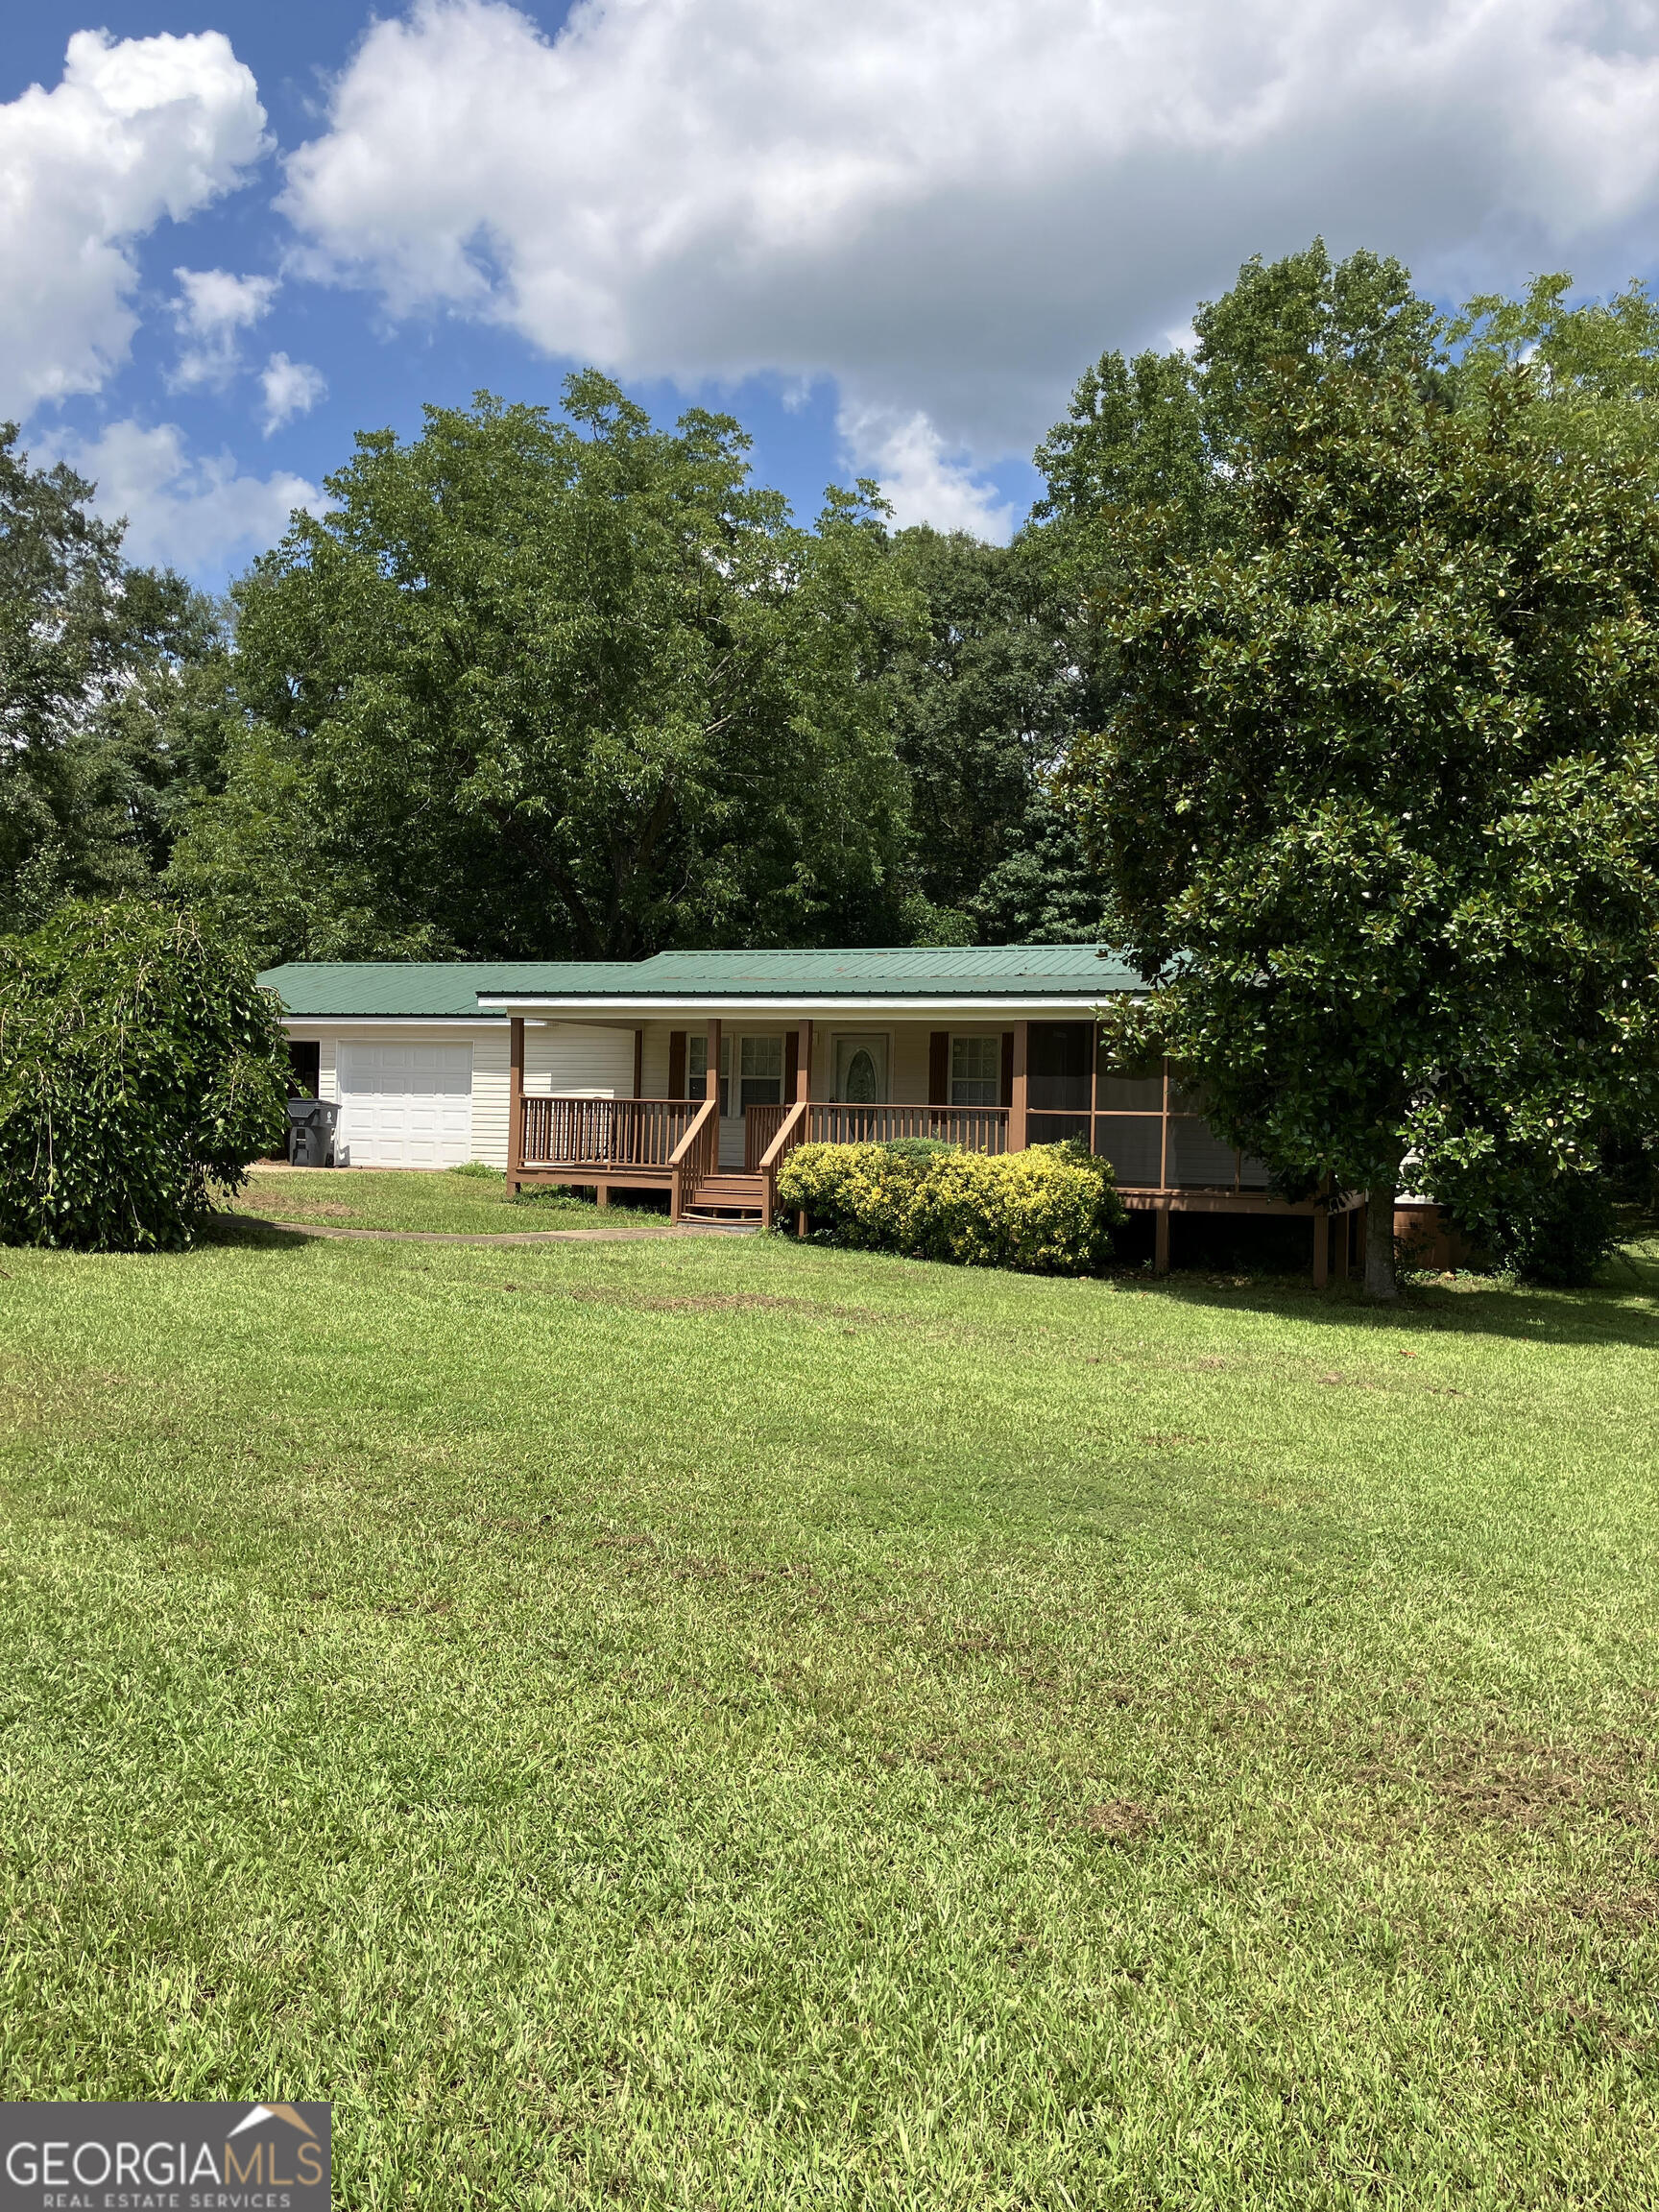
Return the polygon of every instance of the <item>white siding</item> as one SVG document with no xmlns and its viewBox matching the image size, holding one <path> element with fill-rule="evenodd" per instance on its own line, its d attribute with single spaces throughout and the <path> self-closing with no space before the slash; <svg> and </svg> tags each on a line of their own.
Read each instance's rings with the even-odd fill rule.
<svg viewBox="0 0 1659 2212">
<path fill-rule="evenodd" d="M 892 1031 L 890 1094 L 894 1103 L 926 1103 L 928 1095 L 930 1029 L 928 1025 L 916 1023 L 896 1024 Z"/>
<path fill-rule="evenodd" d="M 534 1025 L 525 1024 L 525 1091 L 569 1096 L 626 1097 L 634 1095 L 635 1031 L 632 1026 L 625 1028 L 565 1022 L 549 1022 Z"/>
<path fill-rule="evenodd" d="M 508 1023 L 504 1021 L 497 1027 L 483 1035 L 474 1034 L 472 1051 L 471 1158 L 504 1169 L 507 1165 L 510 1039 Z"/>
<path fill-rule="evenodd" d="M 644 1024 L 643 1036 L 641 1094 L 651 1098 L 667 1098 L 669 1094 L 670 1036 L 675 1027 L 689 1027 L 689 1023 L 656 1022 Z"/>
</svg>

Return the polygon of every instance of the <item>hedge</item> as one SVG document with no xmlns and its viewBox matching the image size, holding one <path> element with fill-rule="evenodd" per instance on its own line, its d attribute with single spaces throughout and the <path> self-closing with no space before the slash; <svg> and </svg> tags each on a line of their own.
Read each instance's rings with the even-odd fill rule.
<svg viewBox="0 0 1659 2212">
<path fill-rule="evenodd" d="M 778 1194 L 783 1208 L 807 1215 L 809 1234 L 820 1242 L 950 1262 L 1043 1273 L 1080 1274 L 1096 1269 L 1111 1256 L 1114 1231 L 1126 1217 L 1109 1165 L 1075 1141 L 993 1156 L 935 1145 L 806 1144 L 788 1154 L 779 1174 Z"/>
<path fill-rule="evenodd" d="M 68 904 L 32 934 L 0 939 L 0 1240 L 92 1250 L 177 1249 L 188 1245 L 213 1192 L 238 1189 L 251 1160 L 279 1149 L 284 1142 L 286 1048 L 277 1001 L 256 984 L 252 963 L 242 952 L 207 938 L 191 916 L 137 900 L 105 905 Z"/>
</svg>

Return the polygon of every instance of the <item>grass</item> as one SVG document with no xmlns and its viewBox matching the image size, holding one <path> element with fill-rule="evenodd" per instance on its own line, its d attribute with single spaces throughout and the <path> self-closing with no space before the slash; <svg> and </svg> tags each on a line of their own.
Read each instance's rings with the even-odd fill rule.
<svg viewBox="0 0 1659 2212">
<path fill-rule="evenodd" d="M 957 1273 L 758 1239 L 492 1248 L 305 1242 L 257 1224 L 183 1259 L 0 1253 L 4 1605 L 0 1615 L 0 2067 L 10 2097 L 328 2097 L 335 2104 L 336 2202 L 352 2207 L 1625 2207 L 1659 2200 L 1659 1797 L 1653 1764 L 1659 1247 L 1594 1294 L 1427 1291 L 1397 1314 L 1284 1286 L 1133 1287 Z"/>
<path fill-rule="evenodd" d="M 297 1169 L 254 1168 L 244 1190 L 232 1202 L 232 1211 L 272 1220 L 359 1228 L 516 1235 L 539 1231 L 605 1226 L 665 1225 L 665 1213 L 614 1205 L 605 1210 L 552 1185 L 510 1195 L 504 1176 L 495 1170 Z"/>
</svg>

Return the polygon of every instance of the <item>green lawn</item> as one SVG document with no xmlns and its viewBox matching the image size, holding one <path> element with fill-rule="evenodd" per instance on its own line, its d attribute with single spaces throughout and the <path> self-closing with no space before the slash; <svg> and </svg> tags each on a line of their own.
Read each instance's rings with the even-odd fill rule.
<svg viewBox="0 0 1659 2212">
<path fill-rule="evenodd" d="M 183 1259 L 101 1259 L 0 1251 L 0 1391 L 5 1407 L 0 2077 L 10 2097 L 325 2097 L 334 2103 L 338 2203 L 353 2207 L 869 2207 L 1647 2206 L 1659 2200 L 1659 1791 L 1654 1767 L 1659 1249 L 1593 1295 L 1432 1291 L 1397 1315 L 1281 1287 L 1129 1286 L 957 1273 L 753 1238 L 493 1248 L 305 1241 L 256 1225 Z"/>
<path fill-rule="evenodd" d="M 357 1228 L 514 1235 L 586 1227 L 666 1225 L 666 1212 L 634 1211 L 617 1204 L 606 1210 L 550 1185 L 511 1196 L 504 1177 L 461 1171 L 254 1168 L 245 1190 L 230 1202 L 233 1211 L 276 1220 Z"/>
</svg>

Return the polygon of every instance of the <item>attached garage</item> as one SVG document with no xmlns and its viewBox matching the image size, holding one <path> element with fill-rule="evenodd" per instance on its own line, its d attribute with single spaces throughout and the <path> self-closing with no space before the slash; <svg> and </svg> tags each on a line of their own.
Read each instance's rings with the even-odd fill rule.
<svg viewBox="0 0 1659 2212">
<path fill-rule="evenodd" d="M 268 971 L 259 978 L 281 999 L 296 1080 L 306 1091 L 339 1105 L 338 1156 L 352 1166 L 442 1169 L 474 1162 L 506 1168 L 511 1085 L 509 1020 L 499 1011 L 479 1006 L 479 994 L 546 977 L 546 963 L 443 962 L 292 963 Z M 637 1024 L 545 1022 L 529 1027 L 522 1074 L 525 1093 L 583 1097 L 630 1096 L 637 1094 Z M 591 979 L 597 969 L 572 963 L 553 972 Z"/>
<path fill-rule="evenodd" d="M 440 1167 L 463 1164 L 473 1156 L 472 1113 L 472 1047 L 469 1045 L 340 1042 L 337 1054 L 337 1081 L 340 1105 L 339 1141 L 353 1166 Z"/>
</svg>

